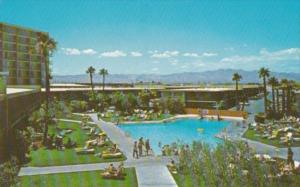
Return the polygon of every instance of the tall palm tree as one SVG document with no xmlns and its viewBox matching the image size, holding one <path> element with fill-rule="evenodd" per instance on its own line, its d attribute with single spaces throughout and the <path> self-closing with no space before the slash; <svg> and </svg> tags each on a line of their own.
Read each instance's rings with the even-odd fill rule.
<svg viewBox="0 0 300 187">
<path fill-rule="evenodd" d="M 265 68 L 261 68 L 259 71 L 259 78 L 262 78 L 263 79 L 264 93 L 264 108 L 266 114 L 267 111 L 267 91 L 266 87 L 267 85 L 266 78 L 270 76 L 270 72 L 269 69 Z"/>
<path fill-rule="evenodd" d="M 41 33 L 39 33 L 38 42 L 37 40 L 36 49 L 40 54 L 41 56 L 41 58 L 45 66 L 45 78 L 46 98 L 46 104 L 45 108 L 47 116 L 48 116 L 49 110 L 50 90 L 50 83 L 51 75 L 50 68 L 49 57 L 52 56 L 57 47 L 57 42 L 52 38 L 45 34 Z M 44 124 L 45 124 L 43 139 L 43 142 L 45 145 L 47 137 L 48 133 L 48 124 L 49 120 L 47 117 Z"/>
<path fill-rule="evenodd" d="M 103 80 L 102 85 L 102 89 L 104 92 L 105 84 L 105 78 L 108 74 L 108 70 L 103 68 L 101 69 L 100 69 L 99 73 L 101 77 L 102 75 L 102 82 Z"/>
<path fill-rule="evenodd" d="M 287 104 L 286 99 L 286 94 L 287 96 L 286 92 L 288 83 L 288 80 L 286 79 L 282 79 L 281 81 L 282 97 L 282 113 L 285 114 L 286 112 L 286 102 Z"/>
<path fill-rule="evenodd" d="M 270 84 L 272 88 L 272 108 L 274 114 L 276 112 L 275 101 L 275 86 L 277 86 L 278 82 L 278 81 L 274 76 L 272 77 L 268 80 L 269 85 Z"/>
<path fill-rule="evenodd" d="M 289 115 L 291 114 L 291 110 L 292 96 L 292 91 L 295 84 L 296 83 L 292 80 L 289 80 L 287 86 L 287 105 L 286 103 L 287 107 L 286 114 Z"/>
<path fill-rule="evenodd" d="M 88 73 L 90 78 L 90 83 L 92 90 L 93 97 L 95 97 L 94 89 L 93 76 L 95 72 L 95 68 L 92 66 L 88 67 L 88 69 L 86 71 L 87 75 Z"/>
<path fill-rule="evenodd" d="M 276 106 L 277 110 L 277 113 L 281 112 L 280 111 L 279 97 L 279 88 L 280 90 L 279 86 L 279 82 L 278 81 L 275 90 L 276 88 L 276 102 L 277 108 Z"/>
<path fill-rule="evenodd" d="M 236 109 L 239 110 L 239 106 L 238 91 L 238 83 L 242 78 L 242 76 L 240 74 L 236 73 L 234 73 L 232 79 L 234 82 L 235 80 L 236 94 Z"/>
</svg>

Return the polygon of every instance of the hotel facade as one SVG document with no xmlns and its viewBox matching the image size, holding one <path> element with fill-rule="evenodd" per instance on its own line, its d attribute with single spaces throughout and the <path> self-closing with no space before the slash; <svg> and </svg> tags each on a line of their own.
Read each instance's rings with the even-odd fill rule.
<svg viewBox="0 0 300 187">
<path fill-rule="evenodd" d="M 44 57 L 40 52 L 39 47 L 39 39 L 41 35 L 48 35 L 47 33 L 34 30 L 26 28 L 3 23 L 0 22 L 0 72 L 4 72 L 8 73 L 7 81 L 7 85 L 45 85 L 45 64 L 49 59 Z"/>
</svg>

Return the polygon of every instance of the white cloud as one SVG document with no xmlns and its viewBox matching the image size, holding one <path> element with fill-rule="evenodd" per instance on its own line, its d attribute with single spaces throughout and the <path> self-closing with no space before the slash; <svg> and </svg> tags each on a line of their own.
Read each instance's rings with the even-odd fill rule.
<svg viewBox="0 0 300 187">
<path fill-rule="evenodd" d="M 154 51 L 150 51 L 148 52 L 153 55 L 150 56 L 153 58 L 168 58 L 177 56 L 179 53 L 178 51 L 166 51 L 162 52 Z"/>
<path fill-rule="evenodd" d="M 178 61 L 179 60 L 175 59 L 170 61 L 171 65 L 175 66 L 178 65 Z"/>
<path fill-rule="evenodd" d="M 151 71 L 156 72 L 159 70 L 156 66 L 155 68 L 152 68 Z"/>
<path fill-rule="evenodd" d="M 201 55 L 204 57 L 211 57 L 219 55 L 217 53 L 205 52 Z"/>
<path fill-rule="evenodd" d="M 115 58 L 119 57 L 123 57 L 127 56 L 127 53 L 124 52 L 119 50 L 114 50 L 116 51 L 110 51 L 101 53 L 100 56 L 101 57 Z"/>
<path fill-rule="evenodd" d="M 200 56 L 196 53 L 184 53 L 183 56 L 188 57 L 197 57 Z"/>
<path fill-rule="evenodd" d="M 81 53 L 82 52 L 78 49 L 74 48 L 62 48 L 63 53 L 67 55 L 80 55 Z"/>
<path fill-rule="evenodd" d="M 131 54 L 131 56 L 135 57 L 139 57 L 143 56 L 143 54 L 139 52 L 135 51 L 133 51 L 129 54 Z"/>
<path fill-rule="evenodd" d="M 90 48 L 91 49 L 85 49 L 81 50 L 76 48 L 61 48 L 64 54 L 69 56 L 74 55 L 93 55 L 97 53 L 95 50 Z"/>
<path fill-rule="evenodd" d="M 288 60 L 300 60 L 300 48 L 292 48 L 288 49 L 285 49 L 277 51 L 271 52 L 265 49 L 261 49 L 258 55 L 242 56 L 237 55 L 221 59 L 221 62 L 227 62 L 232 63 L 236 62 L 243 63 L 262 62 L 272 62 Z"/>
<path fill-rule="evenodd" d="M 187 69 L 188 67 L 188 65 L 183 65 L 179 67 L 182 69 Z"/>
<path fill-rule="evenodd" d="M 151 63 L 155 64 L 159 64 L 161 62 L 159 61 L 152 61 Z"/>
<path fill-rule="evenodd" d="M 97 53 L 94 49 L 85 49 L 81 51 L 83 52 L 81 53 L 88 55 L 93 55 Z"/>
</svg>

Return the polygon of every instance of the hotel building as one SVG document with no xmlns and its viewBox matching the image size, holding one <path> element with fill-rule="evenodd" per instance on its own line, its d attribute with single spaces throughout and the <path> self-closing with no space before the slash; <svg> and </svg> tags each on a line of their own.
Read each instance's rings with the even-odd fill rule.
<svg viewBox="0 0 300 187">
<path fill-rule="evenodd" d="M 7 85 L 45 85 L 45 62 L 48 61 L 39 51 L 38 47 L 39 37 L 42 35 L 48 35 L 47 33 L 29 29 L 27 28 L 12 25 L 3 23 L 0 22 L 0 72 L 8 72 Z"/>
</svg>

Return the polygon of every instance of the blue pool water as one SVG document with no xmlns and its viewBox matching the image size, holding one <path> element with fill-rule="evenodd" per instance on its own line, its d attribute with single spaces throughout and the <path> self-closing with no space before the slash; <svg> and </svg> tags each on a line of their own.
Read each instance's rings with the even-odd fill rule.
<svg viewBox="0 0 300 187">
<path fill-rule="evenodd" d="M 194 118 L 189 118 L 187 119 L 181 119 L 165 123 L 155 124 L 142 124 L 144 123 L 136 124 L 124 124 L 119 126 L 125 133 L 130 135 L 133 139 L 137 140 L 143 136 L 144 140 L 149 139 L 152 148 L 155 154 L 161 154 L 161 150 L 158 145 L 160 141 L 162 145 L 171 144 L 180 141 L 181 143 L 190 144 L 194 141 L 202 141 L 207 143 L 213 146 L 222 141 L 214 136 L 222 131 L 230 122 L 228 121 L 217 121 L 205 119 L 202 120 Z"/>
</svg>

